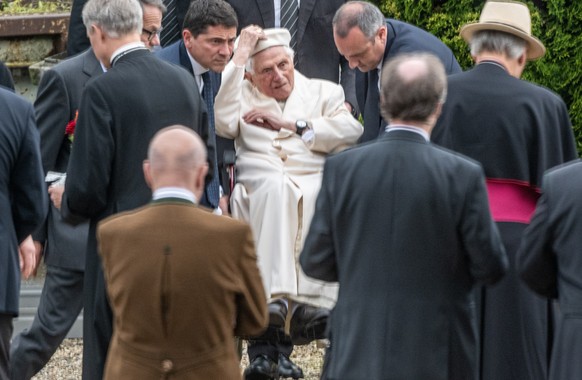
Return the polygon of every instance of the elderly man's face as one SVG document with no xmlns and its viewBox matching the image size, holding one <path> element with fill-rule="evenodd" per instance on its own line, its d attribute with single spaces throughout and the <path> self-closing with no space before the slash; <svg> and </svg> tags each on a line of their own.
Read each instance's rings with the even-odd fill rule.
<svg viewBox="0 0 582 380">
<path fill-rule="evenodd" d="M 219 73 L 223 71 L 233 52 L 234 44 L 236 37 L 236 27 L 216 26 L 208 26 L 205 32 L 194 37 L 188 29 L 183 30 L 183 35 L 184 43 L 189 52 L 196 61 L 205 68 L 213 71 Z"/>
<path fill-rule="evenodd" d="M 161 29 L 162 19 L 162 13 L 160 9 L 154 6 L 150 5 L 143 5 L 143 27 L 141 35 L 141 40 L 150 51 L 154 46 L 159 46 L 160 44 L 159 33 Z"/>
<path fill-rule="evenodd" d="M 363 72 L 367 72 L 376 68 L 382 59 L 385 49 L 387 31 L 386 26 L 382 26 L 376 33 L 372 40 L 366 37 L 358 27 L 353 27 L 349 32 L 345 38 L 341 38 L 334 33 L 334 40 L 338 50 L 346 59 L 352 69 L 357 68 Z"/>
<path fill-rule="evenodd" d="M 294 70 L 293 61 L 283 46 L 276 46 L 264 50 L 258 53 L 254 57 L 253 72 L 250 78 L 251 82 L 257 87 L 260 92 L 279 101 L 286 100 L 292 92 L 294 85 Z"/>
</svg>

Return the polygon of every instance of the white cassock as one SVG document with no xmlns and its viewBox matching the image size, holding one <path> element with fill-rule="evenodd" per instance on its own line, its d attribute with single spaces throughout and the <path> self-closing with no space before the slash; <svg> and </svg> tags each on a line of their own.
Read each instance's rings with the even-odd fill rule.
<svg viewBox="0 0 582 380">
<path fill-rule="evenodd" d="M 231 206 L 233 217 L 247 221 L 251 226 L 254 234 L 259 264 L 267 297 L 285 295 L 296 301 L 329 308 L 333 306 L 337 297 L 337 284 L 326 283 L 309 278 L 302 272 L 298 260 L 314 211 L 316 198 L 320 187 L 324 161 L 328 153 L 336 152 L 356 143 L 363 130 L 361 124 L 353 118 L 345 106 L 343 88 L 329 81 L 308 79 L 295 70 L 294 88 L 284 105 L 262 94 L 248 81 L 244 79 L 244 67 L 238 67 L 231 61 L 223 72 L 221 87 L 215 99 L 215 126 L 218 135 L 235 140 L 237 159 L 237 183 L 231 195 Z M 252 109 L 266 110 L 276 114 L 289 121 L 306 120 L 314 132 L 314 139 L 308 144 L 295 132 L 285 129 L 275 131 L 245 123 L 241 117 Z"/>
</svg>

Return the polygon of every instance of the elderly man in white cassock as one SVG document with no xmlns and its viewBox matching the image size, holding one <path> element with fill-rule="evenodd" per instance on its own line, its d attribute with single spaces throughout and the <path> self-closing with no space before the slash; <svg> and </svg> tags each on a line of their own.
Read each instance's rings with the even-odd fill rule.
<svg viewBox="0 0 582 380">
<path fill-rule="evenodd" d="M 237 182 L 231 196 L 231 209 L 234 217 L 245 220 L 251 224 L 256 244 L 259 263 L 266 294 L 269 298 L 270 326 L 266 334 L 249 341 L 250 366 L 245 370 L 245 379 L 269 379 L 282 377 L 303 378 L 302 370 L 288 359 L 294 344 L 305 344 L 315 339 L 323 338 L 329 310 L 336 303 L 337 285 L 310 279 L 301 270 L 298 260 L 314 211 L 316 197 L 320 188 L 323 166 L 326 156 L 356 143 L 363 130 L 361 124 L 353 118 L 344 104 L 343 87 L 328 81 L 307 78 L 293 68 L 293 50 L 289 47 L 290 35 L 286 29 L 262 29 L 256 26 L 249 26 L 241 31 L 234 55 L 222 74 L 222 84 L 215 101 L 215 121 L 217 135 L 235 140 L 237 159 Z"/>
</svg>

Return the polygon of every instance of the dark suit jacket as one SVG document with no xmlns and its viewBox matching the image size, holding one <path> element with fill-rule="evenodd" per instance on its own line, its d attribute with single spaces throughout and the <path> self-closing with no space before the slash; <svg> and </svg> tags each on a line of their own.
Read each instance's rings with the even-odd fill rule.
<svg viewBox="0 0 582 380">
<path fill-rule="evenodd" d="M 345 380 L 366 379 L 475 379 L 477 371 L 477 331 L 473 288 L 476 281 L 493 283 L 502 277 L 508 264 L 497 230 L 490 216 L 483 172 L 478 164 L 426 142 L 422 136 L 410 131 L 392 131 L 382 136 L 378 141 L 355 148 L 328 158 L 315 212 L 300 260 L 301 266 L 307 275 L 325 281 L 338 281 L 340 286 L 338 300 L 331 317 L 330 339 L 332 343 L 328 378 Z"/>
<path fill-rule="evenodd" d="M 526 228 L 517 257 L 517 268 L 521 277 L 530 288 L 544 297 L 558 298 L 561 313 L 554 338 L 550 371 L 550 380 L 561 380 L 576 379 L 582 377 L 582 364 L 578 359 L 582 353 L 582 320 L 582 265 L 580 248 L 582 244 L 582 197 L 582 162 L 577 160 L 550 171 L 545 175 L 542 188 L 543 192 L 530 225 Z"/>
<path fill-rule="evenodd" d="M 195 86 L 194 79 L 185 70 L 158 59 L 144 48 L 123 55 L 106 74 L 88 81 L 82 96 L 75 136 L 75 146 L 71 155 L 62 207 L 63 216 L 71 218 L 78 216 L 91 219 L 85 274 L 84 361 L 87 360 L 83 374 L 83 379 L 101 379 L 104 362 L 111 332 L 111 319 L 105 294 L 105 288 L 95 240 L 95 227 L 97 222 L 110 215 L 144 205 L 149 201 L 151 193 L 143 177 L 142 162 L 146 158 L 149 141 L 158 130 L 169 125 L 180 124 L 192 128 L 206 141 L 208 135 L 207 116 L 200 96 L 197 91 L 191 91 Z"/>
<path fill-rule="evenodd" d="M 20 276 L 18 246 L 23 240 L 40 226 L 46 215 L 48 200 L 42 169 L 39 147 L 39 137 L 35 126 L 33 109 L 30 103 L 6 89 L 0 87 L 0 158 L 0 242 L 0 310 L 0 314 L 18 315 L 19 302 Z"/>
<path fill-rule="evenodd" d="M 234 336 L 259 335 L 268 323 L 265 295 L 257 263 L 252 234 L 249 226 L 234 219 L 213 215 L 207 210 L 181 200 L 159 200 L 137 210 L 113 216 L 99 224 L 98 235 L 108 291 L 115 319 L 115 329 L 104 379 L 124 379 L 157 380 L 164 376 L 162 361 L 171 361 L 173 369 L 169 378 L 177 380 L 240 379 L 239 361 L 233 345 Z"/>
<path fill-rule="evenodd" d="M 0 60 L 0 86 L 3 86 L 8 89 L 14 90 L 14 84 L 12 76 L 9 70 L 6 65 L 2 62 Z"/>
<path fill-rule="evenodd" d="M 335 83 L 340 83 L 344 89 L 346 100 L 356 108 L 357 102 L 355 95 L 355 71 L 349 68 L 347 61 L 338 53 L 333 37 L 332 20 L 338 8 L 346 2 L 346 0 L 301 0 L 299 14 L 297 36 L 296 63 L 295 68 L 309 78 L 316 78 L 329 80 Z M 265 28 L 273 28 L 275 24 L 274 0 L 226 0 L 236 11 L 239 23 L 239 30 L 251 24 L 255 24 Z"/>
<path fill-rule="evenodd" d="M 391 58 L 398 54 L 416 52 L 426 52 L 436 55 L 444 65 L 446 73 L 451 74 L 461 72 L 461 69 L 452 52 L 445 44 L 432 34 L 411 24 L 387 18 L 386 26 L 388 35 L 383 58 L 383 65 Z M 379 105 L 378 83 L 374 80 L 370 80 L 370 72 L 364 73 L 357 70 L 356 77 L 356 94 L 358 103 L 364 119 L 364 133 L 359 141 L 364 142 L 374 140 L 383 132 L 387 123 L 380 114 Z"/>
<path fill-rule="evenodd" d="M 432 135 L 435 143 L 466 155 L 480 162 L 490 185 L 500 184 L 507 188 L 520 191 L 521 197 L 507 202 L 505 194 L 494 191 L 495 187 L 489 187 L 490 203 L 511 263 L 511 271 L 495 288 L 487 289 L 482 305 L 484 311 L 482 324 L 488 330 L 482 337 L 483 379 L 498 379 L 519 374 L 528 378 L 545 378 L 547 374 L 548 340 L 552 332 L 552 322 L 548 314 L 549 303 L 526 290 L 516 274 L 515 259 L 521 236 L 533 212 L 544 172 L 554 166 L 577 157 L 572 129 L 565 104 L 558 96 L 546 89 L 513 77 L 500 65 L 486 61 L 466 72 L 450 76 L 446 103 Z M 528 211 L 519 218 L 506 214 L 518 204 Z"/>
<path fill-rule="evenodd" d="M 223 189 L 228 194 L 230 186 L 224 162 L 224 153 L 229 151 L 234 152 L 234 143 L 232 139 L 227 139 L 216 135 L 216 147 L 212 146 L 207 146 L 209 163 L 209 175 L 206 182 L 209 183 L 212 173 L 212 168 L 214 164 L 218 165 L 219 179 Z M 155 53 L 161 59 L 183 67 L 192 75 L 195 75 L 184 44 L 182 40 L 180 40 Z M 221 79 L 221 75 L 210 70 L 209 73 L 212 77 L 213 91 L 215 97 L 220 87 Z M 216 155 L 217 163 L 214 162 L 213 150 L 216 150 Z M 192 90 L 199 91 L 198 85 Z M 204 201 L 202 204 L 208 206 Z"/>
<path fill-rule="evenodd" d="M 449 77 L 447 99 L 441 116 L 434 129 L 432 138 L 435 143 L 471 157 L 481 163 L 488 178 L 519 180 L 539 187 L 545 171 L 553 166 L 575 159 L 577 155 L 571 124 L 565 104 L 557 95 L 546 89 L 510 76 L 501 66 L 491 63 L 483 63 L 466 72 Z"/>
<path fill-rule="evenodd" d="M 41 154 L 45 176 L 48 171 L 66 172 L 72 144 L 65 134 L 65 128 L 70 121 L 75 120 L 80 104 L 81 94 L 88 80 L 103 73 L 102 68 L 91 48 L 79 55 L 62 62 L 44 73 L 40 82 L 35 103 L 36 119 L 41 138 Z M 46 264 L 82 271 L 85 267 L 85 253 L 87 242 L 88 222 L 73 226 L 63 221 L 60 211 L 55 208 L 51 201 L 47 222 L 44 229 L 35 235 L 35 240 L 46 241 L 44 255 Z"/>
</svg>

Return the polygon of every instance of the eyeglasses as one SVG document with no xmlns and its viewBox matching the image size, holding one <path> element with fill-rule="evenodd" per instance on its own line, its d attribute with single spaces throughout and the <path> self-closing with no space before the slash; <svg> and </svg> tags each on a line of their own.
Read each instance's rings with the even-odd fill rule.
<svg viewBox="0 0 582 380">
<path fill-rule="evenodd" d="M 144 28 L 143 30 L 142 28 L 142 33 L 147 35 L 147 41 L 151 43 L 151 42 L 154 38 L 156 36 L 160 37 L 160 35 L 163 29 L 163 27 L 160 27 L 160 29 L 152 31 L 150 31 Z"/>
</svg>

